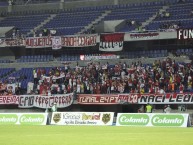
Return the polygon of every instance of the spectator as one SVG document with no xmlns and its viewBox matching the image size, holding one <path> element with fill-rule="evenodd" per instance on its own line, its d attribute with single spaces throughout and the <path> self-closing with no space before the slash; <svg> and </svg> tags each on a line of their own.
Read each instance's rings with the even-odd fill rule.
<svg viewBox="0 0 193 145">
<path fill-rule="evenodd" d="M 164 105 L 164 113 L 171 113 L 171 110 L 170 105 L 166 105 L 165 107 Z"/>
<path fill-rule="evenodd" d="M 148 103 L 146 106 L 146 113 L 152 113 L 152 106 Z"/>
<path fill-rule="evenodd" d="M 165 18 L 169 18 L 170 17 L 170 13 L 168 12 L 166 12 L 164 16 Z"/>
</svg>

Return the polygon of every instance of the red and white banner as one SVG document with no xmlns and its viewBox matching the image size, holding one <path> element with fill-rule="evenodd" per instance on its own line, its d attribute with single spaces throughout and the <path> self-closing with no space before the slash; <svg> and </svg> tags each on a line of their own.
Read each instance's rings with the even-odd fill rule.
<svg viewBox="0 0 193 145">
<path fill-rule="evenodd" d="M 4 105 L 13 104 L 19 104 L 19 102 L 20 96 L 10 95 L 12 96 L 0 96 L 0 105 Z"/>
<path fill-rule="evenodd" d="M 26 48 L 41 48 L 52 47 L 52 37 L 30 37 L 26 38 Z"/>
<path fill-rule="evenodd" d="M 61 37 L 60 36 L 56 36 L 52 38 L 52 49 L 55 50 L 61 49 L 62 47 Z"/>
<path fill-rule="evenodd" d="M 82 35 L 78 36 L 78 35 L 67 36 L 63 36 L 62 39 L 62 46 L 67 47 L 80 47 L 95 46 L 97 43 L 97 36 L 96 34 L 93 34 L 89 35 Z"/>
<path fill-rule="evenodd" d="M 17 107 L 24 108 L 29 108 L 33 107 L 42 108 L 52 108 L 50 107 L 54 104 L 52 103 L 56 103 L 58 108 L 64 108 L 70 106 L 73 102 L 73 93 L 69 93 L 71 94 L 56 95 L 50 96 L 32 95 L 28 95 L 12 96 L 0 96 L 0 104 L 2 105 L 15 104 L 19 106 Z"/>
<path fill-rule="evenodd" d="M 124 37 L 124 33 L 115 33 L 111 34 L 101 34 L 100 37 L 100 41 L 99 50 L 102 51 L 121 51 L 123 48 Z"/>
<path fill-rule="evenodd" d="M 116 94 L 110 95 L 112 94 L 107 95 L 93 94 L 80 94 L 78 97 L 78 103 L 81 104 L 121 104 L 128 104 L 126 103 L 133 104 L 148 104 L 146 103 L 155 104 L 193 104 L 193 93 L 188 94 L 184 93 L 185 94 L 171 93 L 167 93 L 165 94 L 120 94 L 114 95 Z"/>
<path fill-rule="evenodd" d="M 78 95 L 78 104 L 108 104 L 106 105 L 115 104 L 123 104 L 128 102 L 128 97 L 131 95 L 122 95 L 110 94 L 106 95 L 98 94 L 82 94 Z"/>
</svg>

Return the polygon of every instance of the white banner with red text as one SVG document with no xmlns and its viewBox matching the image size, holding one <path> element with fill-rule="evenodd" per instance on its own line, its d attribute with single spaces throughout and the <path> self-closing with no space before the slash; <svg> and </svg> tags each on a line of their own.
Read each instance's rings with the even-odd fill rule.
<svg viewBox="0 0 193 145">
<path fill-rule="evenodd" d="M 99 125 L 103 126 L 112 125 L 113 123 L 114 112 L 54 112 L 52 115 L 51 124 L 54 125 Z"/>
<path fill-rule="evenodd" d="M 13 96 L 0 96 L 0 104 L 4 105 L 9 104 L 14 104 L 18 105 L 19 108 L 30 108 L 34 107 L 47 109 L 45 108 L 51 108 L 54 102 L 55 103 L 57 104 L 57 108 L 64 108 L 70 106 L 73 102 L 73 93 L 69 93 L 71 94 L 55 95 L 51 96 L 33 95 L 27 95 Z"/>
</svg>

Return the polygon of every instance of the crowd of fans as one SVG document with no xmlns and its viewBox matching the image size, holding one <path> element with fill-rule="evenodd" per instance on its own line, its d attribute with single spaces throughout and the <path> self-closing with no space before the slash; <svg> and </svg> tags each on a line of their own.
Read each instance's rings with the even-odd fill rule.
<svg viewBox="0 0 193 145">
<path fill-rule="evenodd" d="M 34 82 L 31 82 L 32 86 L 30 91 L 28 91 L 28 94 L 40 94 L 44 95 L 61 94 L 65 94 L 73 92 L 79 94 L 100 94 L 123 93 L 153 93 L 160 94 L 172 92 L 180 93 L 189 92 L 193 92 L 193 67 L 192 63 L 177 63 L 173 60 L 169 58 L 162 61 L 158 60 L 151 64 L 142 64 L 140 61 L 131 63 L 129 66 L 126 62 L 122 63 L 120 62 L 114 65 L 110 65 L 107 61 L 106 64 L 101 64 L 98 62 L 89 62 L 86 66 L 82 67 L 77 63 L 75 68 L 70 67 L 69 63 L 65 63 L 63 67 L 58 67 L 48 70 L 44 68 L 38 68 L 33 70 Z M 0 82 L 0 95 L 5 95 L 22 94 L 21 84 L 19 81 L 15 81 L 15 78 L 11 78 L 6 82 Z"/>
<path fill-rule="evenodd" d="M 148 64 L 144 65 L 140 62 L 133 62 L 130 66 L 126 62 L 122 63 L 118 63 L 112 66 L 107 63 L 102 65 L 98 62 L 92 62 L 88 63 L 86 67 L 80 67 L 77 62 L 76 68 L 70 68 L 69 65 L 65 65 L 65 67 L 59 68 L 54 68 L 50 70 L 47 76 L 45 69 L 34 69 L 34 91 L 30 93 L 37 93 L 46 95 L 57 94 L 63 94 L 72 92 L 76 93 L 89 94 L 99 94 L 122 93 L 159 93 L 176 92 L 180 93 L 187 92 L 192 92 L 193 82 L 192 84 L 193 76 L 193 69 L 191 63 L 185 64 L 181 64 L 177 63 L 169 58 L 162 61 L 158 60 L 152 64 Z"/>
<path fill-rule="evenodd" d="M 22 94 L 21 83 L 20 81 L 13 77 L 9 78 L 8 79 L 8 80 L 4 82 L 0 81 L 0 96 L 13 95 L 18 95 Z"/>
</svg>

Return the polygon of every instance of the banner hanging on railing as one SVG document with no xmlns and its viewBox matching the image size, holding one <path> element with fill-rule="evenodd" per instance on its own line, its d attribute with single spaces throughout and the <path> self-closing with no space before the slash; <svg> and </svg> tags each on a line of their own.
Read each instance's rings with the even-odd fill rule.
<svg viewBox="0 0 193 145">
<path fill-rule="evenodd" d="M 20 108 L 29 108 L 33 107 L 42 108 L 51 108 L 54 103 L 56 103 L 58 109 L 59 108 L 64 108 L 70 106 L 73 102 L 73 93 L 69 93 L 71 94 L 56 95 L 52 96 L 41 96 L 37 95 L 33 96 L 32 94 L 32 96 L 26 95 L 20 96 L 19 105 Z"/>
<path fill-rule="evenodd" d="M 81 36 L 77 35 L 67 36 L 62 36 L 62 46 L 65 47 L 80 47 L 95 46 L 97 43 L 97 36 L 96 34 L 92 34 L 88 35 L 84 34 L 86 35 L 79 35 Z"/>
<path fill-rule="evenodd" d="M 0 39 L 0 47 L 18 47 L 25 46 L 25 39 L 2 39 L 4 38 Z"/>
<path fill-rule="evenodd" d="M 99 50 L 102 51 L 121 51 L 123 48 L 124 37 L 124 33 L 115 33 L 111 34 L 101 34 L 100 37 L 100 41 Z"/>
<path fill-rule="evenodd" d="M 193 94 L 191 93 L 186 94 L 186 93 L 181 94 L 179 93 L 175 93 L 157 94 L 134 94 L 130 93 L 132 94 L 116 94 L 118 95 L 112 94 L 105 95 L 97 94 L 80 94 L 78 97 L 78 103 L 81 104 L 109 104 L 107 105 L 116 104 L 127 104 L 125 103 L 132 104 L 145 104 L 149 103 L 154 104 L 193 104 Z"/>
<path fill-rule="evenodd" d="M 134 41 L 145 40 L 150 40 L 154 39 L 159 38 L 159 33 L 157 32 L 149 32 L 145 33 L 132 33 L 126 34 L 129 38 L 129 39 Z"/>
<path fill-rule="evenodd" d="M 120 104 L 129 103 L 127 102 L 132 103 L 137 103 L 138 98 L 136 98 L 138 97 L 133 95 L 127 94 L 123 94 L 125 95 L 119 94 L 121 95 L 115 94 L 108 94 L 104 95 L 100 94 L 81 94 L 79 95 L 78 96 L 78 103 L 81 104 L 104 104 L 108 105 L 115 104 Z M 134 100 L 133 97 L 136 97 Z"/>
<path fill-rule="evenodd" d="M 70 106 L 73 102 L 73 93 L 71 93 L 69 94 L 56 95 L 50 96 L 35 95 L 31 95 L 9 96 L 0 96 L 0 104 L 3 105 L 13 104 L 18 105 L 19 108 L 30 108 L 34 107 L 47 109 L 45 108 L 51 108 L 54 102 L 57 106 L 59 108 L 64 108 Z"/>
<path fill-rule="evenodd" d="M 52 38 L 52 49 L 55 50 L 61 49 L 62 47 L 61 37 L 60 36 L 56 36 Z"/>
<path fill-rule="evenodd" d="M 41 48 L 52 47 L 52 37 L 30 37 L 26 38 L 26 48 Z"/>
</svg>

